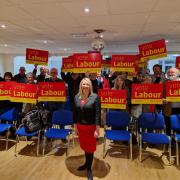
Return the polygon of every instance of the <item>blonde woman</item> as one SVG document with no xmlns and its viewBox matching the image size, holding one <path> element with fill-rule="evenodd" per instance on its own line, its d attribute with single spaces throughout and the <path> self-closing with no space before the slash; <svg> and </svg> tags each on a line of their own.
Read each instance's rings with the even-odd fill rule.
<svg viewBox="0 0 180 180">
<path fill-rule="evenodd" d="M 79 92 L 75 97 L 74 116 L 74 122 L 75 132 L 79 137 L 80 146 L 85 152 L 85 159 L 86 159 L 84 164 L 77 169 L 80 171 L 87 169 L 87 176 L 88 180 L 92 180 L 93 178 L 91 168 L 93 160 L 93 153 L 95 152 L 96 148 L 96 139 L 99 135 L 99 131 L 101 116 L 101 111 L 100 102 L 98 97 L 97 94 L 93 93 L 92 86 L 92 84 L 89 78 L 83 78 L 81 82 L 80 81 Z"/>
</svg>

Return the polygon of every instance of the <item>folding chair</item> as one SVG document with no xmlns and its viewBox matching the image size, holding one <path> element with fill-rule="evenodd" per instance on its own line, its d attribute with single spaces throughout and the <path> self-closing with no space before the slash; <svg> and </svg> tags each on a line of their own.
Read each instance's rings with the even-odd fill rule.
<svg viewBox="0 0 180 180">
<path fill-rule="evenodd" d="M 107 139 L 115 141 L 125 141 L 129 142 L 130 146 L 130 159 L 132 159 L 132 136 L 131 132 L 128 131 L 128 127 L 130 119 L 129 114 L 128 112 L 114 111 L 108 111 L 106 115 L 106 122 L 104 138 L 103 153 L 103 158 L 105 158 L 106 145 L 106 141 Z M 113 130 L 115 128 L 125 129 L 127 130 Z M 109 128 L 113 128 L 113 129 L 109 129 Z"/>
<path fill-rule="evenodd" d="M 44 134 L 43 149 L 43 156 L 45 152 L 46 143 L 47 139 L 48 138 L 52 140 L 53 139 L 68 139 L 67 149 L 66 154 L 68 157 L 68 151 L 70 144 L 70 135 L 72 135 L 73 141 L 73 145 L 74 143 L 74 139 L 72 131 L 73 119 L 73 113 L 71 111 L 67 110 L 57 110 L 59 111 L 54 111 L 52 117 L 52 128 L 47 129 Z M 60 126 L 64 125 L 63 126 L 68 126 L 68 129 L 64 128 L 66 129 L 60 129 Z"/>
<path fill-rule="evenodd" d="M 171 126 L 171 137 L 175 139 L 176 145 L 176 165 L 179 166 L 179 150 L 180 134 L 180 114 L 175 114 L 170 116 Z"/>
<path fill-rule="evenodd" d="M 17 109 L 15 108 L 11 108 L 13 109 L 8 110 L 2 114 L 0 115 L 0 119 L 6 121 L 6 123 L 0 123 L 0 133 L 6 132 L 6 136 L 5 140 L 4 138 L 1 138 L 0 140 L 6 141 L 6 150 L 8 150 L 8 142 L 11 141 L 15 141 L 13 140 L 9 140 L 10 128 L 17 125 L 16 124 L 16 123 L 18 119 L 18 113 L 19 113 Z"/>
<path fill-rule="evenodd" d="M 162 114 L 152 113 L 144 113 L 140 116 L 139 120 L 139 124 L 140 132 L 139 136 L 140 150 L 140 162 L 142 162 L 142 144 L 143 142 L 152 144 L 157 145 L 161 144 L 165 146 L 165 145 L 169 145 L 169 159 L 171 164 L 171 141 L 170 137 L 165 134 L 165 126 L 164 117 Z M 149 131 L 151 132 L 148 132 Z"/>
</svg>

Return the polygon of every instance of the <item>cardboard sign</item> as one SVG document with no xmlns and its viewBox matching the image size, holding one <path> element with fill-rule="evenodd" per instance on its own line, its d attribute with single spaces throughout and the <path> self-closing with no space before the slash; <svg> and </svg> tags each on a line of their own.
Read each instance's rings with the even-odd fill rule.
<svg viewBox="0 0 180 180">
<path fill-rule="evenodd" d="M 50 101 L 65 102 L 66 100 L 66 90 L 65 83 L 63 82 L 40 82 L 38 85 L 38 101 Z"/>
<path fill-rule="evenodd" d="M 166 81 L 166 99 L 170 102 L 180 102 L 180 81 Z"/>
<path fill-rule="evenodd" d="M 180 69 L 180 56 L 179 56 L 177 57 L 176 58 L 176 68 Z"/>
<path fill-rule="evenodd" d="M 26 51 L 26 63 L 29 64 L 34 64 L 43 65 L 47 65 L 48 63 L 48 51 L 33 49 L 31 49 L 27 48 Z"/>
<path fill-rule="evenodd" d="M 102 55 L 99 53 L 83 53 L 81 54 L 74 54 L 73 57 L 73 64 L 74 68 L 73 72 L 76 73 L 85 73 L 87 72 L 92 73 L 96 73 L 101 71 L 101 67 Z"/>
<path fill-rule="evenodd" d="M 139 52 L 141 57 L 141 61 L 143 62 L 151 59 L 155 59 L 165 57 L 167 56 L 166 44 L 164 39 L 160 40 L 159 40 L 143 44 L 139 45 Z"/>
<path fill-rule="evenodd" d="M 102 60 L 101 67 L 104 68 L 110 68 L 111 66 L 111 60 Z"/>
<path fill-rule="evenodd" d="M 72 57 L 64 57 L 62 60 L 62 72 L 73 72 L 73 61 Z"/>
<path fill-rule="evenodd" d="M 163 90 L 163 85 L 161 84 L 132 84 L 132 88 L 131 99 L 132 104 L 162 104 Z"/>
<path fill-rule="evenodd" d="M 101 107 L 104 108 L 121 109 L 126 109 L 126 92 L 127 94 L 126 90 L 118 90 L 100 89 L 98 92 L 98 96 L 100 97 L 101 103 Z"/>
<path fill-rule="evenodd" d="M 10 100 L 11 94 L 11 88 L 14 86 L 15 82 L 0 82 L 0 100 Z"/>
<path fill-rule="evenodd" d="M 136 55 L 112 55 L 111 66 L 111 71 L 129 72 L 133 72 L 135 71 L 136 63 Z"/>
<path fill-rule="evenodd" d="M 34 84 L 27 84 L 19 83 L 15 83 L 11 90 L 11 96 L 10 100 L 13 102 L 31 103 L 35 103 L 34 104 L 37 102 L 37 86 Z"/>
</svg>

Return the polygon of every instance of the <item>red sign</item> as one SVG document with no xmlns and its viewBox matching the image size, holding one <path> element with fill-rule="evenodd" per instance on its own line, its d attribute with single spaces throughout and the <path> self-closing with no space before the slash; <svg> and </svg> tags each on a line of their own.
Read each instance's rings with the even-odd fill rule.
<svg viewBox="0 0 180 180">
<path fill-rule="evenodd" d="M 112 55 L 111 66 L 111 70 L 113 71 L 128 72 L 133 72 L 135 71 L 136 63 L 136 55 Z"/>
<path fill-rule="evenodd" d="M 26 51 L 26 63 L 28 64 L 32 64 L 47 65 L 48 63 L 48 51 L 33 49 L 31 49 L 27 48 Z"/>
<path fill-rule="evenodd" d="M 179 56 L 177 57 L 176 58 L 176 68 L 180 69 L 180 56 Z"/>
<path fill-rule="evenodd" d="M 98 92 L 98 96 L 100 97 L 101 103 L 101 107 L 104 108 L 121 109 L 126 109 L 126 92 L 127 94 L 126 90 L 114 90 L 104 89 L 100 89 Z"/>
<path fill-rule="evenodd" d="M 166 44 L 164 39 L 156 41 L 155 41 L 139 45 L 139 52 L 141 57 L 141 61 L 143 62 L 151 59 L 155 59 L 165 57 L 167 56 Z"/>
<path fill-rule="evenodd" d="M 163 90 L 163 84 L 132 84 L 132 89 L 131 100 L 132 104 L 162 104 Z"/>
<path fill-rule="evenodd" d="M 110 68 L 111 66 L 111 60 L 102 60 L 101 65 L 102 68 Z"/>
<path fill-rule="evenodd" d="M 15 83 L 13 87 L 12 85 L 11 94 L 11 98 L 9 99 L 13 102 L 32 103 L 36 103 L 37 101 L 37 86 L 34 84 L 27 84 L 19 83 Z"/>
<path fill-rule="evenodd" d="M 72 57 L 64 57 L 62 60 L 62 72 L 73 72 L 73 61 Z"/>
<path fill-rule="evenodd" d="M 99 72 L 101 71 L 101 67 L 102 55 L 99 53 L 83 53 L 81 54 L 74 54 L 73 57 L 73 61 L 74 71 L 72 72 L 77 73 L 84 73 L 88 72 L 93 73 Z"/>
<path fill-rule="evenodd" d="M 15 82 L 0 82 L 0 100 L 10 100 L 11 94 L 11 88 L 14 86 Z"/>
<path fill-rule="evenodd" d="M 180 81 L 166 81 L 166 99 L 170 102 L 180 102 Z"/>
<path fill-rule="evenodd" d="M 38 84 L 38 101 L 58 101 L 58 102 L 60 101 L 65 102 L 66 100 L 66 90 L 65 83 L 63 82 L 41 82 L 39 83 Z"/>
</svg>

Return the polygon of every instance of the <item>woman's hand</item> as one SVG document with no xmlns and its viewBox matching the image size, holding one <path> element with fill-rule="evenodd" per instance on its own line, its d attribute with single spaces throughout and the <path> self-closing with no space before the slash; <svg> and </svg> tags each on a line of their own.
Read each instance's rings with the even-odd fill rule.
<svg viewBox="0 0 180 180">
<path fill-rule="evenodd" d="M 100 132 L 99 131 L 100 127 L 98 126 L 96 126 L 96 129 L 94 133 L 94 137 L 97 138 L 99 137 Z"/>
</svg>

